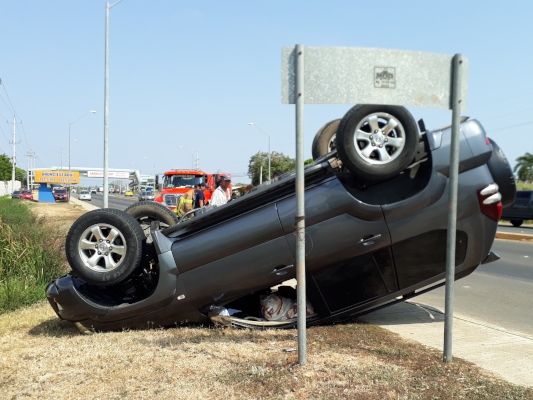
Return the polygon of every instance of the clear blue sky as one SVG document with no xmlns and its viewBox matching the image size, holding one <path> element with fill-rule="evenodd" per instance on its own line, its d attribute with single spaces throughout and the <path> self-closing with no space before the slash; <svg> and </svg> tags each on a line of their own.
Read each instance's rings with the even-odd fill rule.
<svg viewBox="0 0 533 400">
<path fill-rule="evenodd" d="M 465 114 L 479 119 L 513 164 L 516 158 L 533 150 L 533 1 L 391 1 L 277 1 L 216 1 L 124 0 L 110 10 L 109 109 L 109 168 L 139 168 L 142 174 L 160 173 L 167 169 L 192 167 L 197 148 L 200 168 L 208 172 L 224 171 L 234 174 L 234 182 L 249 182 L 246 174 L 250 157 L 259 151 L 268 151 L 268 137 L 248 123 L 253 122 L 270 136 L 271 149 L 295 158 L 295 107 L 281 103 L 281 48 L 287 46 L 329 46 L 398 49 L 467 56 L 470 61 L 468 110 Z M 0 152 L 12 156 L 13 113 L 17 115 L 17 158 L 19 167 L 27 169 L 27 151 L 37 154 L 36 167 L 68 166 L 69 125 L 90 110 L 97 110 L 72 125 L 71 166 L 103 167 L 103 145 L 105 1 L 0 0 Z M 342 116 L 352 105 L 305 105 L 305 157 L 311 157 L 311 142 L 316 132 L 324 123 Z M 424 118 L 428 128 L 435 128 L 451 122 L 451 111 L 411 108 L 416 119 Z"/>
</svg>

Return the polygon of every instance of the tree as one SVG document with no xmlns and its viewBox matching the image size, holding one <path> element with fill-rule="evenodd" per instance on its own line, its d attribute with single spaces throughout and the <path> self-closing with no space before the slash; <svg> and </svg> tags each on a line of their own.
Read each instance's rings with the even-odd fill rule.
<svg viewBox="0 0 533 400">
<path fill-rule="evenodd" d="M 253 185 L 258 185 L 260 181 L 260 176 L 261 168 L 262 166 L 262 180 L 263 182 L 268 180 L 268 152 L 259 152 L 250 158 L 248 171 L 248 175 L 251 180 Z M 274 152 L 271 153 L 271 174 L 278 169 L 284 173 L 295 169 L 296 163 L 295 159 L 286 156 L 282 153 Z"/>
<path fill-rule="evenodd" d="M 0 157 L 0 181 L 10 181 L 12 178 L 12 163 L 10 158 L 6 154 L 2 154 Z M 15 170 L 15 179 L 25 184 L 26 182 L 26 171 L 17 167 Z"/>
<path fill-rule="evenodd" d="M 518 179 L 522 181 L 529 181 L 533 180 L 533 155 L 527 152 L 522 156 L 517 158 L 516 161 L 517 164 L 515 165 L 514 170 L 515 174 L 517 172 Z"/>
<path fill-rule="evenodd" d="M 11 180 L 12 176 L 12 164 L 10 159 L 7 155 L 3 154 L 1 155 L 0 156 L 0 181 L 4 181 Z"/>
</svg>

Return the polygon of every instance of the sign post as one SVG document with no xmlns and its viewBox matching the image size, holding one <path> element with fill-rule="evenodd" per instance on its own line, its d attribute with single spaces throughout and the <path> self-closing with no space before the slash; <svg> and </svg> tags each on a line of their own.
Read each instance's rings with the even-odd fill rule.
<svg viewBox="0 0 533 400">
<path fill-rule="evenodd" d="M 467 78 L 468 60 L 460 55 L 453 56 L 412 51 L 363 48 L 331 47 L 307 47 L 297 45 L 282 48 L 282 104 L 296 104 L 296 191 L 297 213 L 295 219 L 297 279 L 298 283 L 298 340 L 300 365 L 306 364 L 305 328 L 306 324 L 305 275 L 305 253 L 301 249 L 305 247 L 305 220 L 303 152 L 303 126 L 304 104 L 379 104 L 447 109 L 453 109 L 452 124 L 452 150 L 450 158 L 450 212 L 448 228 L 446 279 L 445 352 L 444 361 L 451 361 L 451 322 L 453 318 L 453 286 L 455 267 L 455 238 L 457 203 L 459 132 L 460 112 L 467 109 L 468 82 Z"/>
</svg>

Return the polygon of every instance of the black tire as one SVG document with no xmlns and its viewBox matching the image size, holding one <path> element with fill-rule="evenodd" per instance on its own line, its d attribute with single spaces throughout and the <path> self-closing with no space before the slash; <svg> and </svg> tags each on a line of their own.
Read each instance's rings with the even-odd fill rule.
<svg viewBox="0 0 533 400">
<path fill-rule="evenodd" d="M 514 203 L 516 196 L 516 185 L 513 172 L 509 163 L 505 155 L 501 149 L 490 137 L 489 140 L 493 148 L 492 154 L 487 164 L 495 183 L 499 186 L 499 191 L 502 197 L 501 204 L 502 202 L 502 207 L 507 207 Z M 520 226 L 519 224 L 514 226 Z"/>
<path fill-rule="evenodd" d="M 125 209 L 124 211 L 136 219 L 145 233 L 148 242 L 151 243 L 151 228 L 158 230 L 166 228 L 177 224 L 180 218 L 172 211 L 165 206 L 159 203 L 151 201 L 143 201 L 134 204 Z"/>
<path fill-rule="evenodd" d="M 522 225 L 523 221 L 524 220 L 510 220 L 511 224 L 515 227 L 520 227 Z"/>
<path fill-rule="evenodd" d="M 337 119 L 327 123 L 320 128 L 314 138 L 312 145 L 312 155 L 314 160 L 336 149 L 336 134 L 339 124 L 341 120 Z"/>
<path fill-rule="evenodd" d="M 403 171 L 411 162 L 414 156 L 419 139 L 418 127 L 416 122 L 408 110 L 402 106 L 379 105 L 356 105 L 349 110 L 341 120 L 337 130 L 336 143 L 339 156 L 344 166 L 349 169 L 352 174 L 367 181 L 379 181 L 391 178 Z"/>
<path fill-rule="evenodd" d="M 67 235 L 66 242 L 66 251 L 67 259 L 75 275 L 80 277 L 90 284 L 102 286 L 110 286 L 123 282 L 141 267 L 145 251 L 146 241 L 144 233 L 140 226 L 134 218 L 125 212 L 114 209 L 99 209 L 84 214 L 74 222 Z"/>
</svg>

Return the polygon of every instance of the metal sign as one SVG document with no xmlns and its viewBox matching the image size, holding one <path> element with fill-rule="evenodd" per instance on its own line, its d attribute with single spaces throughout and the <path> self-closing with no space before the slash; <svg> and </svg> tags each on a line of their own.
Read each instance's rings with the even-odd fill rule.
<svg viewBox="0 0 533 400">
<path fill-rule="evenodd" d="M 126 172 L 117 172 L 109 171 L 108 173 L 108 177 L 113 178 L 129 179 L 130 173 Z M 104 172 L 102 171 L 87 171 L 87 177 L 94 178 L 100 178 L 104 177 Z"/>
<path fill-rule="evenodd" d="M 305 87 L 305 104 L 382 104 L 447 109 L 452 109 L 451 101 L 452 79 L 452 55 L 400 50 L 363 48 L 331 47 L 305 47 L 304 85 Z M 287 104 L 296 104 L 296 64 L 295 47 L 283 47 L 282 52 L 282 103 Z M 468 59 L 464 56 L 462 68 L 464 72 L 460 85 L 462 94 L 461 111 L 467 109 L 468 78 Z"/>
<path fill-rule="evenodd" d="M 35 183 L 52 183 L 71 184 L 75 184 L 79 183 L 79 172 L 69 171 L 43 170 L 35 170 Z"/>
</svg>

